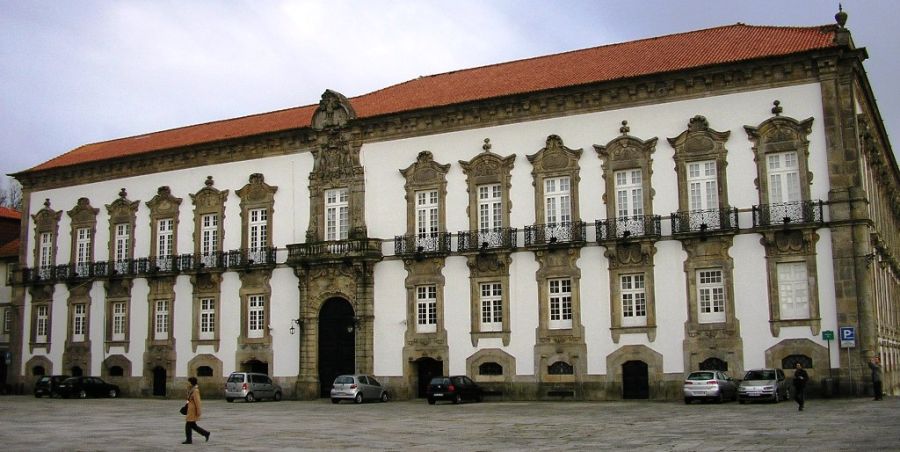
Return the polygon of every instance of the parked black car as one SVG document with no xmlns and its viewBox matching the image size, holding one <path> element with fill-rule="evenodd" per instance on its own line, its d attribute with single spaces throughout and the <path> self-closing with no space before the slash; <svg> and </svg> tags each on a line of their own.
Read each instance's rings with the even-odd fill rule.
<svg viewBox="0 0 900 452">
<path fill-rule="evenodd" d="M 43 396 L 54 397 L 59 395 L 58 388 L 61 382 L 71 377 L 67 375 L 46 375 L 38 378 L 34 386 L 34 396 L 38 398 Z"/>
<path fill-rule="evenodd" d="M 98 377 L 81 376 L 79 377 L 71 377 L 65 380 L 59 385 L 58 392 L 63 398 L 76 397 L 80 398 L 95 397 L 106 397 L 115 398 L 119 396 L 120 390 L 118 386 L 113 384 L 108 383 Z"/>
<path fill-rule="evenodd" d="M 483 392 L 480 386 L 466 376 L 442 376 L 434 377 L 429 383 L 427 391 L 427 399 L 429 404 L 435 404 L 437 400 L 449 400 L 457 404 L 464 400 L 473 400 L 477 402 L 481 402 L 483 398 Z"/>
</svg>

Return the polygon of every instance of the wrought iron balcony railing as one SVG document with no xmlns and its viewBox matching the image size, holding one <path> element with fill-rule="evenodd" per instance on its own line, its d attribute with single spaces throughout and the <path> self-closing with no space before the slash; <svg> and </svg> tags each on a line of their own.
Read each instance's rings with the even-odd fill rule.
<svg viewBox="0 0 900 452">
<path fill-rule="evenodd" d="M 643 238 L 658 238 L 661 234 L 661 217 L 658 215 L 647 215 L 645 216 L 634 216 L 620 217 L 604 220 L 597 220 L 595 224 L 596 228 L 596 238 L 597 242 L 609 240 Z"/>
<path fill-rule="evenodd" d="M 432 254 L 445 255 L 451 252 L 452 233 L 444 232 L 436 232 L 438 233 L 421 234 L 402 236 L 395 236 L 394 243 L 395 254 L 399 255 Z"/>
<path fill-rule="evenodd" d="M 308 263 L 325 262 L 332 260 L 342 260 L 358 258 L 369 260 L 378 260 L 382 259 L 381 243 L 379 239 L 353 239 L 334 241 L 322 241 L 287 245 L 288 257 L 287 264 L 292 265 L 300 265 Z"/>
<path fill-rule="evenodd" d="M 801 201 L 784 203 L 764 204 L 752 207 L 753 227 L 781 225 L 791 225 L 814 224 L 823 222 L 823 203 L 820 199 L 815 201 Z"/>
<path fill-rule="evenodd" d="M 701 233 L 717 231 L 733 231 L 738 229 L 738 212 L 736 208 L 727 208 L 723 209 L 716 209 L 685 211 L 676 212 L 671 214 L 672 228 L 672 234 L 689 233 L 693 233 L 697 232 Z"/>
<path fill-rule="evenodd" d="M 457 247 L 459 252 L 469 252 L 493 250 L 511 250 L 517 247 L 517 228 L 494 228 L 492 229 L 487 229 L 468 231 L 462 231 L 457 233 L 458 241 Z"/>
<path fill-rule="evenodd" d="M 231 250 L 223 254 L 223 265 L 228 268 L 233 268 L 253 266 L 266 266 L 275 265 L 276 248 L 265 247 L 267 248 L 245 249 Z"/>
<path fill-rule="evenodd" d="M 584 243 L 586 234 L 586 223 L 579 221 L 577 222 L 567 222 L 561 223 L 541 224 L 526 226 L 524 230 L 525 240 L 525 246 L 540 245 L 575 244 L 580 244 Z"/>
<path fill-rule="evenodd" d="M 179 260 L 178 256 L 159 256 L 153 257 L 139 258 L 135 260 L 135 270 L 138 275 L 142 275 L 167 274 L 176 273 L 180 270 L 178 266 Z"/>
</svg>

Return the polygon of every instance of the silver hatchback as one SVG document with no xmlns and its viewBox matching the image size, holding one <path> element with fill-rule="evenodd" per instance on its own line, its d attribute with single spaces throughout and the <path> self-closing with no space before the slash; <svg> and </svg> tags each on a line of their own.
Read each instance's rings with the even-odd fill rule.
<svg viewBox="0 0 900 452">
<path fill-rule="evenodd" d="M 275 383 L 265 374 L 245 372 L 234 372 L 229 376 L 225 386 L 225 398 L 227 402 L 232 402 L 236 399 L 243 399 L 248 402 L 253 402 L 257 400 L 268 399 L 276 401 L 280 401 L 282 397 L 282 390 L 280 386 Z"/>
<path fill-rule="evenodd" d="M 335 380 L 330 394 L 332 403 L 338 403 L 342 400 L 352 400 L 356 403 L 361 403 L 366 400 L 379 400 L 386 403 L 389 399 L 389 394 L 386 388 L 381 385 L 372 375 L 340 375 Z"/>
</svg>

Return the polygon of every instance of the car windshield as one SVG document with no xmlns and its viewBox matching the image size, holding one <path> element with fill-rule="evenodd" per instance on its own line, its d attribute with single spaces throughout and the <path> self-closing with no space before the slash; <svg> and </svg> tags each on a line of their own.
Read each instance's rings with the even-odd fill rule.
<svg viewBox="0 0 900 452">
<path fill-rule="evenodd" d="M 38 383 L 45 383 L 49 381 L 50 379 L 51 378 L 44 376 L 46 377 L 43 377 L 39 378 Z"/>
<path fill-rule="evenodd" d="M 775 380 L 775 372 L 770 370 L 766 371 L 758 370 L 760 371 L 748 371 L 744 379 L 747 380 Z"/>
<path fill-rule="evenodd" d="M 714 374 L 711 372 L 694 372 L 696 373 L 691 373 L 688 378 L 688 380 L 707 380 L 714 379 Z"/>
</svg>

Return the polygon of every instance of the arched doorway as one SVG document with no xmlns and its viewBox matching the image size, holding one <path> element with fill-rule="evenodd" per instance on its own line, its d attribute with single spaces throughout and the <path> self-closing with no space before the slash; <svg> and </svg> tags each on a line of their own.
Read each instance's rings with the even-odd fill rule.
<svg viewBox="0 0 900 452">
<path fill-rule="evenodd" d="M 70 370 L 71 374 L 71 376 L 83 376 L 83 371 L 81 367 L 77 366 L 73 366 Z"/>
<path fill-rule="evenodd" d="M 623 388 L 623 399 L 649 399 L 649 388 L 648 367 L 646 363 L 642 361 L 628 361 L 622 364 Z"/>
<path fill-rule="evenodd" d="M 713 357 L 711 357 L 701 362 L 699 366 L 699 370 L 709 370 L 728 371 L 728 363 L 720 359 Z"/>
<path fill-rule="evenodd" d="M 166 385 L 167 373 L 165 369 L 161 366 L 157 366 L 153 368 L 153 396 L 166 396 Z"/>
<path fill-rule="evenodd" d="M 428 384 L 433 377 L 443 375 L 443 362 L 430 358 L 421 358 L 414 363 L 416 363 L 417 383 L 417 398 L 425 398 Z"/>
<path fill-rule="evenodd" d="M 318 327 L 318 354 L 320 393 L 320 397 L 329 397 L 331 388 L 334 380 L 338 375 L 355 373 L 355 340 L 356 326 L 353 308 L 348 301 L 341 298 L 333 298 L 326 301 L 319 312 Z"/>
<path fill-rule="evenodd" d="M 268 364 L 264 362 L 257 360 L 251 360 L 245 362 L 241 364 L 241 370 L 245 372 L 261 373 L 268 375 Z"/>
</svg>

